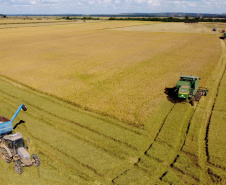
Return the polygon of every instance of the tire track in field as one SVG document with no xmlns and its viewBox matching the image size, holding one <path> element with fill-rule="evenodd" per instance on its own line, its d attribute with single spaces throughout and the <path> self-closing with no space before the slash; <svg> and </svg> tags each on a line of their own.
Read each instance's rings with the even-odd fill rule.
<svg viewBox="0 0 226 185">
<path fill-rule="evenodd" d="M 189 131 L 191 123 L 191 121 L 195 113 L 196 107 L 192 114 L 188 123 L 186 132 L 184 140 L 182 145 L 179 151 L 178 152 L 178 153 L 174 160 L 170 165 L 171 168 L 175 171 L 179 172 L 184 175 L 185 173 L 184 171 L 174 166 L 180 156 L 180 154 L 183 150 L 183 148 L 185 145 Z M 199 178 L 198 178 L 193 175 L 186 172 L 186 175 L 190 176 L 192 178 L 198 183 L 200 182 Z M 166 171 L 166 173 L 165 171 L 159 179 L 162 181 L 163 179 L 163 177 L 167 175 L 168 171 Z"/>
<path fill-rule="evenodd" d="M 85 167 L 93 172 L 100 177 L 103 177 L 104 175 L 96 171 L 97 170 L 93 168 L 87 164 L 83 163 L 74 157 L 61 150 L 57 148 L 55 148 L 52 146 L 47 142 L 46 142 L 35 136 L 29 132 L 28 131 L 25 125 L 25 128 L 28 134 L 32 136 L 31 137 L 42 143 L 43 143 L 53 150 L 54 150 L 60 153 L 69 158 L 73 159 L 73 161 L 74 161 L 84 167 Z M 86 175 L 88 176 L 87 173 Z"/>
<path fill-rule="evenodd" d="M 101 133 L 94 131 L 93 130 L 73 121 L 69 119 L 67 119 L 66 121 L 77 125 L 93 133 L 100 135 L 116 142 L 120 143 L 120 145 L 123 144 L 130 148 L 134 150 L 138 150 L 138 149 L 127 143 L 121 141 L 117 141 L 116 139 L 112 137 L 112 138 Z M 8 104 L 9 104 L 16 108 L 16 104 L 18 97 L 15 96 L 3 91 L 4 90 L 0 90 L 0 93 L 5 94 L 5 96 L 1 97 L 2 100 Z M 64 121 L 65 121 L 65 119 L 60 116 L 54 114 L 50 112 L 43 109 L 40 109 L 40 107 L 34 105 L 23 100 L 24 103 L 33 107 L 39 111 L 40 111 L 54 117 L 56 117 L 61 120 Z M 92 171 L 97 175 L 101 177 L 103 177 L 103 174 L 102 174 L 95 170 L 97 169 L 91 167 L 87 164 L 85 164 L 82 162 L 73 157 L 73 160 L 78 163 Z M 34 113 L 35 114 L 30 113 L 26 114 L 30 117 L 40 120 L 45 122 L 49 125 L 53 125 L 53 123 L 49 122 L 46 120 L 42 118 L 41 118 Z M 56 148 L 49 145 L 48 144 L 47 142 L 43 141 L 40 139 L 31 134 L 29 135 L 33 136 L 31 137 L 42 143 L 48 145 L 48 148 L 53 149 L 54 149 L 60 153 L 62 153 L 62 151 L 57 149 Z M 67 157 L 71 157 L 64 152 L 63 151 L 63 155 L 64 155 Z M 74 136 L 75 137 L 83 140 L 85 139 L 78 136 Z M 142 135 L 141 134 L 137 132 L 132 132 L 138 135 Z M 106 152 L 106 149 L 102 147 L 99 148 L 103 150 Z M 98 146 L 96 145 L 94 146 L 98 148 Z M 5 98 L 7 99 L 2 99 Z M 123 129 L 125 129 L 124 127 Z M 112 154 L 111 152 L 110 154 Z M 119 157 L 118 155 L 117 157 Z"/>
<path fill-rule="evenodd" d="M 187 128 L 185 136 L 184 141 L 179 151 L 179 153 L 183 150 L 183 148 L 185 145 L 186 141 L 189 131 L 191 123 L 191 121 L 194 115 L 196 108 L 195 109 L 193 112 L 191 117 L 190 118 Z M 170 167 L 174 167 L 174 165 L 177 161 L 180 155 L 181 154 L 178 154 L 174 160 L 173 163 L 170 164 Z"/>
<path fill-rule="evenodd" d="M 222 71 L 217 71 L 218 73 L 222 73 L 222 75 L 218 78 L 219 80 L 218 84 L 216 84 L 216 93 L 214 96 L 214 98 L 212 106 L 210 112 L 209 117 L 206 123 L 205 124 L 204 132 L 205 133 L 200 136 L 199 137 L 199 152 L 201 156 L 199 157 L 199 161 L 200 165 L 203 169 L 203 172 L 202 177 L 204 182 L 206 182 L 206 178 L 210 176 L 210 180 L 214 183 L 218 181 L 219 179 L 222 180 L 222 178 L 216 174 L 213 173 L 211 168 L 214 166 L 214 167 L 224 171 L 226 170 L 217 165 L 211 163 L 210 159 L 209 148 L 209 130 L 211 122 L 212 116 L 215 106 L 217 98 L 219 93 L 219 89 L 224 76 L 226 73 L 226 57 L 225 42 L 221 40 L 221 43 L 223 48 L 222 61 L 222 65 L 218 68 L 220 68 L 224 67 Z M 204 142 L 202 142 L 202 139 L 204 139 Z M 208 176 L 206 175 L 207 173 L 208 175 Z"/>
<path fill-rule="evenodd" d="M 174 165 L 177 161 L 180 155 L 180 152 L 182 152 L 185 145 L 190 128 L 192 118 L 193 118 L 195 111 L 197 107 L 198 106 L 196 106 L 192 113 L 188 122 L 184 124 L 187 124 L 186 132 L 184 137 L 183 138 L 183 145 L 182 143 L 181 147 L 177 146 L 181 149 L 179 149 L 176 156 L 171 164 L 163 164 L 166 166 L 168 166 L 169 165 L 170 169 L 176 172 L 179 172 L 183 174 L 184 176 L 185 172 L 180 169 L 176 167 L 174 167 Z M 158 139 L 158 136 L 160 133 L 163 127 L 165 122 L 172 111 L 175 105 L 175 103 L 165 118 L 155 138 L 153 143 L 150 146 L 145 152 L 144 154 L 148 157 L 153 159 L 157 162 L 162 165 L 163 161 L 162 161 L 155 157 L 148 155 L 148 150 L 150 150 L 155 141 L 156 143 Z M 190 176 L 193 179 L 197 182 L 201 181 L 198 178 L 193 175 L 186 172 L 186 175 Z M 163 177 L 167 175 L 168 171 L 168 170 L 164 172 L 159 178 L 160 181 L 163 181 Z M 151 172 L 145 169 L 141 166 L 139 166 L 144 172 L 149 173 Z M 134 165 L 138 165 L 139 161 L 140 163 L 141 158 L 139 158 L 138 162 Z M 171 147 L 173 146 L 168 146 Z"/>
<path fill-rule="evenodd" d="M 168 117 L 172 111 L 175 106 L 175 105 L 174 103 L 172 107 L 164 119 L 161 125 L 159 130 L 158 131 L 158 132 L 155 137 L 153 142 L 152 143 L 144 153 L 146 156 L 150 157 L 147 153 L 151 148 L 153 146 L 154 142 L 156 142 L 157 139 L 166 121 Z"/>
<path fill-rule="evenodd" d="M 217 88 L 217 92 L 215 97 L 214 99 L 214 103 L 213 103 L 210 115 L 208 121 L 206 128 L 205 141 L 205 147 L 207 159 L 208 164 L 210 162 L 209 149 L 208 143 L 209 137 L 209 129 L 211 122 L 212 116 L 215 106 L 219 91 L 219 88 L 221 84 L 223 77 L 225 74 L 226 69 L 224 69 L 224 72 L 221 78 Z"/>
<path fill-rule="evenodd" d="M 117 126 L 121 128 L 129 131 L 139 135 L 144 135 L 148 136 L 148 132 L 147 134 L 144 129 L 140 128 L 136 125 L 130 125 L 130 127 L 135 127 L 133 128 L 139 129 L 139 131 L 131 128 L 128 128 L 128 126 L 122 125 L 110 120 L 107 120 L 100 116 L 106 116 L 105 113 L 103 113 L 96 111 L 84 108 L 82 108 L 82 106 L 74 102 L 71 102 L 69 101 L 46 92 L 40 91 L 27 85 L 15 80 L 1 74 L 0 73 L 1 80 L 12 85 L 16 87 L 15 82 L 18 86 L 18 84 L 24 87 L 23 90 L 24 91 L 28 92 L 27 93 L 35 95 L 35 93 L 42 98 L 53 103 L 67 108 L 73 111 L 75 111 L 75 109 L 70 106 L 74 106 L 77 108 L 76 111 L 94 118 L 96 118 Z M 61 102 L 58 102 L 51 99 L 45 96 L 48 96 L 57 100 Z M 118 119 L 109 115 L 107 115 L 107 117 L 112 118 L 118 120 Z M 65 103 L 69 105 L 67 105 L 60 103 L 62 102 Z M 127 122 L 123 122 L 121 123 L 128 124 Z M 29 91 L 33 91 L 33 93 L 31 92 Z M 146 133 L 141 133 L 144 132 Z"/>
<path fill-rule="evenodd" d="M 217 87 L 217 91 L 216 95 L 214 99 L 214 103 L 213 103 L 210 115 L 206 126 L 205 141 L 205 147 L 206 161 L 208 164 L 212 164 L 212 166 L 213 166 L 220 169 L 225 171 L 226 169 L 214 164 L 210 162 L 209 147 L 209 130 L 211 122 L 212 117 L 216 102 L 219 92 L 219 89 L 221 85 L 221 83 L 225 74 L 226 74 L 225 71 L 226 73 L 226 68 L 224 68 L 224 70 L 223 75 L 222 75 L 218 85 Z M 222 177 L 218 175 L 213 173 L 210 167 L 207 164 L 207 172 L 209 176 L 210 176 L 213 183 L 217 182 L 215 181 L 220 182 L 222 179 Z"/>
<path fill-rule="evenodd" d="M 42 149 L 41 152 L 42 154 L 43 152 L 44 151 L 50 155 L 47 156 L 51 156 L 52 153 L 48 150 L 46 150 L 43 146 L 43 144 L 47 145 L 48 147 L 46 148 L 50 149 L 49 148 L 60 153 L 61 153 L 63 152 L 59 150 L 58 149 L 53 147 L 49 144 L 36 137 L 27 130 L 26 125 L 24 125 L 24 127 L 26 131 L 27 134 L 31 136 L 31 138 L 33 138 L 41 143 L 42 143 L 39 147 Z M 85 180 L 91 179 L 91 177 L 90 177 L 86 174 L 84 172 L 80 171 L 73 166 L 68 164 L 66 164 L 61 160 L 58 161 L 58 162 L 63 165 L 67 168 L 69 167 L 78 173 L 75 174 Z M 8 107 L 4 107 L 4 110 L 5 108 L 8 112 L 12 112 L 11 111 Z M 66 153 L 62 153 L 66 156 L 69 158 L 71 158 L 71 156 L 67 155 L 64 154 Z M 77 162 L 80 164 L 83 164 L 79 162 Z M 29 115 L 27 116 L 31 116 L 31 117 L 33 116 Z M 56 154 L 55 151 L 54 154 Z M 84 164 L 83 166 L 85 166 Z M 89 167 L 88 169 L 90 169 Z"/>
<path fill-rule="evenodd" d="M 149 149 L 145 150 L 143 154 L 145 155 L 143 156 L 145 156 L 152 157 L 147 154 L 147 153 L 151 148 L 152 147 L 154 142 L 156 142 L 157 139 L 166 121 L 166 120 L 172 111 L 175 106 L 175 105 L 174 103 L 172 107 L 164 119 L 154 139 L 154 140 L 148 148 Z M 136 163 L 134 163 L 134 165 L 132 167 L 126 170 L 119 175 L 113 179 L 112 178 L 112 183 L 115 184 L 115 180 L 116 180 L 120 177 L 124 175 L 130 170 L 135 167 L 138 166 L 139 162 L 140 163 L 142 157 L 138 158 L 138 159 Z M 144 172 L 148 173 L 147 171 Z"/>
<path fill-rule="evenodd" d="M 120 156 L 121 153 L 112 153 L 111 151 L 100 145 L 96 142 L 94 142 L 90 140 L 89 140 L 85 138 L 87 137 L 76 134 L 78 131 L 73 129 L 74 132 L 73 133 L 71 129 L 64 129 L 64 127 L 58 128 L 59 127 L 54 127 L 54 124 L 51 122 L 43 118 L 41 118 L 37 115 L 33 113 L 26 113 L 26 114 L 39 120 L 40 120 L 48 125 L 53 126 L 55 129 L 66 132 L 68 135 L 69 133 L 72 138 L 75 138 L 89 144 L 90 145 L 91 145 L 107 153 L 112 156 L 117 158 L 121 160 L 125 160 L 125 157 L 124 158 L 121 154 Z M 0 98 L 1 100 L 7 103 L 7 101 L 5 101 L 1 96 Z M 128 156 L 129 155 L 124 153 L 125 156 Z M 16 108 L 16 106 L 12 105 L 13 106 Z"/>
<path fill-rule="evenodd" d="M 111 136 L 109 136 L 98 131 L 90 128 L 87 126 L 85 126 L 81 124 L 66 118 L 62 118 L 62 117 L 47 111 L 30 103 L 26 101 L 24 101 L 26 104 L 34 107 L 37 109 L 38 109 L 48 114 L 64 121 L 66 121 L 75 125 L 82 128 L 90 131 L 96 134 L 104 137 L 113 141 L 124 145 L 136 151 L 138 151 L 138 148 L 135 147 L 131 145 L 130 144 L 120 140 L 116 139 Z M 0 92 L 16 99 L 17 97 L 5 92 L 1 90 L 0 91 Z"/>
</svg>

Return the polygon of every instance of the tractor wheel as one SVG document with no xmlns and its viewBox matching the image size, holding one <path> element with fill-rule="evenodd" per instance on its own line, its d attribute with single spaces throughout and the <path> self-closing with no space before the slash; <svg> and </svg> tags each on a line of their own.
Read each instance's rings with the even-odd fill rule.
<svg viewBox="0 0 226 185">
<path fill-rule="evenodd" d="M 23 172 L 23 167 L 20 161 L 18 160 L 14 162 L 14 169 L 17 173 L 22 174 Z"/>
<path fill-rule="evenodd" d="M 192 98 L 190 102 L 193 107 L 194 105 L 194 98 Z"/>
<path fill-rule="evenodd" d="M 12 161 L 12 159 L 9 154 L 5 148 L 2 148 L 1 151 L 1 156 L 2 160 L 8 163 L 11 163 Z"/>
<path fill-rule="evenodd" d="M 40 160 L 37 154 L 32 154 L 32 159 L 34 159 L 33 166 L 37 167 L 40 166 Z"/>
</svg>

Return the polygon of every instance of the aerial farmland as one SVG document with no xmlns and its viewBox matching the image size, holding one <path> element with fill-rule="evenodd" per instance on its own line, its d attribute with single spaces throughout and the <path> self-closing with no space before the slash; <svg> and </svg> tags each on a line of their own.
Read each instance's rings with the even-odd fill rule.
<svg viewBox="0 0 226 185">
<path fill-rule="evenodd" d="M 0 93 L 1 114 L 10 119 L 20 103 L 26 104 L 28 110 L 18 115 L 14 124 L 24 121 L 14 129 L 24 134 L 24 138 L 29 139 L 28 150 L 39 155 L 41 166 L 37 168 L 25 168 L 22 175 L 16 174 L 12 165 L 0 160 L 0 181 L 5 184 L 182 184 L 226 184 L 226 93 L 226 51 L 225 47 L 226 39 L 220 39 L 222 29 L 226 29 L 226 23 L 199 23 L 195 24 L 154 22 L 146 21 L 111 21 L 106 19 L 82 21 L 83 20 L 70 21 L 62 20 L 52 17 L 48 19 L 24 19 L 18 18 L 0 19 L 0 82 L 1 86 Z M 208 95 L 203 97 L 192 106 L 188 101 L 173 101 L 165 90 L 174 88 L 181 74 L 200 76 L 200 86 L 208 88 Z M 211 31 L 213 27 L 219 28 L 216 32 Z"/>
</svg>

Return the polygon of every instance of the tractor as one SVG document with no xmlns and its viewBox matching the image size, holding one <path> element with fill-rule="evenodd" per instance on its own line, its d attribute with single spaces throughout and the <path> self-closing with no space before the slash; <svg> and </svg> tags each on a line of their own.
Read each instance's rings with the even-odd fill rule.
<svg viewBox="0 0 226 185">
<path fill-rule="evenodd" d="M 201 97 L 202 96 L 206 96 L 208 92 L 208 89 L 200 87 L 199 86 L 199 82 L 200 78 L 196 76 L 181 75 L 180 78 L 180 79 L 177 83 L 175 90 L 175 94 L 176 93 L 178 98 L 183 99 L 188 99 L 193 107 L 194 104 L 194 101 L 199 101 Z"/>
<path fill-rule="evenodd" d="M 0 152 L 2 160 L 3 160 L 8 163 L 10 163 L 14 160 L 14 170 L 19 174 L 23 173 L 23 167 L 26 166 L 32 166 L 32 165 L 36 167 L 40 166 L 40 161 L 39 157 L 35 154 L 33 154 L 30 156 L 27 150 L 28 148 L 25 144 L 22 134 L 18 132 L 14 133 L 12 133 L 13 130 L 12 123 L 21 109 L 25 111 L 27 110 L 25 106 L 26 105 L 21 104 L 11 120 L 8 119 L 2 116 L 0 116 L 0 144 L 1 152 Z"/>
</svg>

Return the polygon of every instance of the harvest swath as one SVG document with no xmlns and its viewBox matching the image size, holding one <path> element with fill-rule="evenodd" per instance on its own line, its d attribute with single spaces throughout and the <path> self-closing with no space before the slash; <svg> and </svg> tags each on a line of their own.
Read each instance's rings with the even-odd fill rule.
<svg viewBox="0 0 226 185">
<path fill-rule="evenodd" d="M 147 26 L 156 26 L 160 23 L 134 22 L 113 22 L 103 22 L 78 23 L 48 26 L 9 28 L 0 30 L 1 51 L 0 90 L 1 116 L 10 117 L 21 102 L 27 105 L 28 111 L 18 116 L 17 121 L 23 120 L 26 122 L 19 125 L 16 130 L 22 132 L 25 137 L 30 139 L 29 150 L 39 154 L 42 163 L 39 168 L 24 168 L 24 174 L 20 176 L 14 173 L 12 166 L 1 161 L 0 178 L 2 183 L 15 184 L 139 184 L 193 184 L 226 183 L 225 139 L 223 134 L 225 129 L 225 98 L 224 94 L 225 84 L 225 49 L 221 55 L 225 43 L 221 41 L 213 34 L 185 33 L 165 32 L 155 32 L 146 30 Z M 174 103 L 168 100 L 163 88 L 174 86 L 181 73 L 201 76 L 201 85 L 207 87 L 211 90 L 207 97 L 202 97 L 199 103 L 192 107 L 187 103 Z M 125 30 L 111 30 L 119 27 L 126 27 Z M 144 31 L 137 28 L 146 25 Z M 180 31 L 182 25 L 177 25 Z"/>
</svg>

